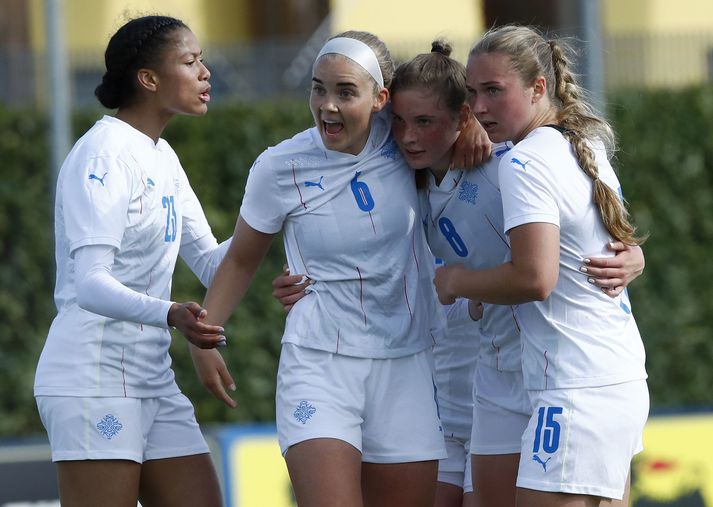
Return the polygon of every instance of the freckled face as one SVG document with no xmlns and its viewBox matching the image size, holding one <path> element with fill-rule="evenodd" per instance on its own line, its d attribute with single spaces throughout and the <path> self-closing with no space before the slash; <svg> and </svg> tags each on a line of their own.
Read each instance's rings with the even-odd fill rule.
<svg viewBox="0 0 713 507">
<path fill-rule="evenodd" d="M 326 149 L 357 155 L 363 150 L 370 132 L 372 113 L 379 111 L 385 104 L 389 94 L 385 89 L 377 96 L 374 92 L 374 81 L 362 67 L 344 56 L 327 54 L 321 57 L 314 66 L 310 99 L 310 107 L 314 120 Z"/>
<path fill-rule="evenodd" d="M 188 28 L 177 28 L 173 34 L 174 43 L 166 46 L 161 57 L 161 62 L 155 70 L 158 81 L 158 90 L 157 97 L 160 107 L 168 114 L 202 115 L 207 112 L 207 104 L 210 100 L 210 73 L 203 63 L 202 51 L 196 37 Z"/>
<path fill-rule="evenodd" d="M 521 78 L 512 67 L 510 57 L 501 53 L 485 53 L 471 56 L 468 62 L 466 77 L 468 86 L 471 91 L 471 108 L 492 142 L 519 141 L 531 130 L 531 125 L 537 112 L 533 98 L 534 88 L 523 83 Z"/>
<path fill-rule="evenodd" d="M 417 169 L 429 168 L 435 171 L 446 170 L 450 164 L 451 150 L 463 126 L 458 112 L 448 109 L 438 95 L 422 86 L 416 88 L 400 90 L 392 95 L 392 106 L 393 118 L 392 131 L 394 138 L 405 157 L 410 167 Z"/>
</svg>

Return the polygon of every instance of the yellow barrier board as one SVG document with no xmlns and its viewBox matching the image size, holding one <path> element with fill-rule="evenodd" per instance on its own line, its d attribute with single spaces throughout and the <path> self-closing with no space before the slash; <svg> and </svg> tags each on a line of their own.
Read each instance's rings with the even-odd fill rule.
<svg viewBox="0 0 713 507">
<path fill-rule="evenodd" d="M 240 471 L 233 479 L 236 486 L 233 494 L 232 505 L 243 507 L 285 507 L 294 505 L 288 473 L 275 436 L 265 436 L 247 439 L 240 446 L 235 446 L 231 454 L 231 461 L 239 465 L 233 469 Z"/>
<path fill-rule="evenodd" d="M 683 415 L 650 417 L 644 432 L 644 451 L 635 458 L 632 467 L 632 495 L 633 505 L 699 507 L 706 506 L 713 507 L 713 415 L 708 413 Z"/>
</svg>

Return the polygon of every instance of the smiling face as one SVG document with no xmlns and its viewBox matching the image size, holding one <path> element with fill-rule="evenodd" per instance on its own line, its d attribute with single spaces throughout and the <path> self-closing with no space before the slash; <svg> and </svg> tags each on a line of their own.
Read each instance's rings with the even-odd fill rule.
<svg viewBox="0 0 713 507">
<path fill-rule="evenodd" d="M 502 53 L 495 52 L 472 55 L 469 59 L 466 71 L 466 79 L 471 95 L 471 106 L 475 115 L 493 142 L 519 141 L 538 125 L 542 113 L 544 86 L 544 78 L 539 78 L 531 85 L 525 84 L 512 66 L 510 57 Z"/>
<path fill-rule="evenodd" d="M 461 111 L 455 112 L 446 107 L 437 94 L 423 87 L 400 89 L 392 97 L 392 108 L 393 116 L 392 133 L 408 164 L 414 169 L 430 168 L 436 173 L 445 172 L 449 167 L 452 147 L 465 123 L 468 113 L 468 108 L 465 104 Z"/>
<path fill-rule="evenodd" d="M 194 34 L 187 28 L 177 28 L 173 34 L 174 44 L 168 44 L 163 51 L 161 62 L 152 72 L 156 83 L 156 96 L 161 110 L 167 114 L 201 115 L 207 113 L 207 104 L 210 100 L 210 73 L 202 61 L 202 51 Z"/>
<path fill-rule="evenodd" d="M 374 91 L 375 82 L 363 68 L 350 59 L 340 55 L 327 54 L 321 57 L 316 63 L 313 70 L 312 87 L 310 95 L 310 107 L 314 120 L 326 149 L 357 155 L 363 150 L 370 132 L 371 115 L 384 107 L 388 99 L 388 91 L 382 88 L 376 95 Z"/>
</svg>

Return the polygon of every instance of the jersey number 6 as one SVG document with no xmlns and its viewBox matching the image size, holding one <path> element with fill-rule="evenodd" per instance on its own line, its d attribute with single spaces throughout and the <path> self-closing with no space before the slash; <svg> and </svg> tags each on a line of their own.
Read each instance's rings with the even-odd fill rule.
<svg viewBox="0 0 713 507">
<path fill-rule="evenodd" d="M 357 171 L 350 184 L 352 192 L 359 208 L 365 212 L 370 212 L 374 207 L 375 203 L 368 186 L 365 182 L 359 182 L 357 179 L 362 172 Z"/>
</svg>

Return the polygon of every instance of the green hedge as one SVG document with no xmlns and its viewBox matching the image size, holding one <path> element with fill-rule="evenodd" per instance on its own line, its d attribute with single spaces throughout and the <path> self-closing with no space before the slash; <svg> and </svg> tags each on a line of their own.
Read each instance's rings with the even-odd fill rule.
<svg viewBox="0 0 713 507">
<path fill-rule="evenodd" d="M 683 405 L 710 405 L 713 382 L 713 264 L 707 261 L 713 242 L 713 148 L 713 106 L 713 90 L 705 87 L 680 91 L 624 92 L 611 97 L 611 114 L 621 145 L 616 165 L 634 217 L 641 230 L 652 233 L 644 247 L 647 261 L 645 273 L 630 290 L 637 319 L 647 346 L 649 378 L 653 408 Z M 52 297 L 54 274 L 51 195 L 53 190 L 48 173 L 47 121 L 36 111 L 0 110 L 0 161 L 3 177 L 0 186 L 0 307 L 4 313 L 0 324 L 0 436 L 42 431 L 32 396 L 34 367 L 54 312 Z M 204 118 L 176 118 L 164 134 L 180 157 L 217 237 L 222 240 L 231 234 L 240 203 L 247 173 L 257 153 L 311 124 L 305 101 L 226 106 L 214 109 Z M 195 404 L 201 422 L 273 421 L 275 378 L 284 313 L 271 296 L 270 280 L 281 270 L 284 256 L 281 239 L 277 238 L 242 305 L 225 328 L 229 345 L 223 352 L 239 387 L 235 395 L 240 407 L 233 412 L 209 396 L 197 381 L 183 337 L 175 336 L 172 354 L 179 384 Z M 174 281 L 174 300 L 202 300 L 204 290 L 180 261 Z M 101 113 L 94 110 L 76 115 L 74 129 L 78 134 L 86 130 Z"/>
</svg>

